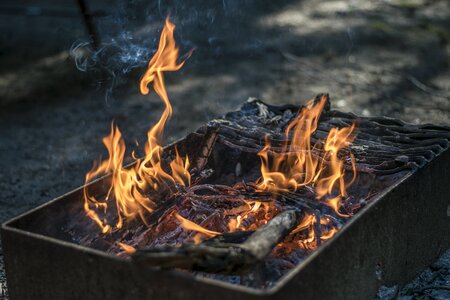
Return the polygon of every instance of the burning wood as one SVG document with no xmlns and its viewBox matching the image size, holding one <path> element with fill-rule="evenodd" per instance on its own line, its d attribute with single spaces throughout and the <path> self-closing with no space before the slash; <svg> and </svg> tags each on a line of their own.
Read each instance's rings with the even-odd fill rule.
<svg viewBox="0 0 450 300">
<path fill-rule="evenodd" d="M 281 276 L 324 242 L 332 238 L 345 222 L 393 182 L 427 163 L 449 146 L 450 128 L 429 125 L 413 125 L 389 118 L 365 118 L 332 110 L 328 94 L 321 94 L 303 106 L 272 106 L 252 98 L 239 110 L 209 123 L 179 142 L 164 148 L 160 144 L 164 126 L 171 114 L 171 106 L 165 89 L 163 72 L 179 70 L 185 62 L 178 63 L 178 52 L 173 35 L 174 25 L 167 20 L 162 32 L 158 50 L 150 62 L 140 85 L 143 95 L 149 92 L 147 85 L 153 82 L 153 88 L 165 104 L 165 110 L 156 125 L 149 130 L 144 159 L 136 159 L 133 165 L 124 168 L 125 145 L 118 128 L 112 125 L 111 134 L 103 140 L 110 158 L 100 163 L 86 175 L 86 184 L 101 175 L 111 173 L 106 193 L 94 196 L 87 184 L 84 190 L 84 212 L 100 228 L 98 232 L 79 228 L 81 221 L 68 228 L 68 232 L 84 232 L 83 239 L 78 238 L 79 243 L 122 256 L 130 256 L 138 263 L 165 268 L 184 268 L 189 270 L 224 274 L 262 272 L 257 266 L 277 265 L 280 272 L 268 279 L 269 284 Z"/>
<path fill-rule="evenodd" d="M 296 227 L 298 219 L 299 213 L 292 210 L 280 213 L 266 224 L 257 229 L 254 233 L 250 233 L 244 242 L 240 243 L 236 242 L 224 242 L 220 239 L 211 239 L 202 244 L 197 246 L 189 244 L 182 245 L 181 247 L 165 246 L 144 250 L 139 250 L 133 253 L 132 258 L 137 261 L 146 265 L 157 266 L 163 268 L 183 268 L 198 271 L 202 271 L 220 273 L 235 273 L 263 261 L 276 245 L 281 241 Z M 226 237 L 225 240 L 228 240 L 235 235 L 241 238 L 245 232 L 237 232 Z"/>
</svg>

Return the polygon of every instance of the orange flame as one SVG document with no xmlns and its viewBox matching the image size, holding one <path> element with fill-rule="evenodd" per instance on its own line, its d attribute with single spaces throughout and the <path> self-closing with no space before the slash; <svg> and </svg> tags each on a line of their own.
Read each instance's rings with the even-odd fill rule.
<svg viewBox="0 0 450 300">
<path fill-rule="evenodd" d="M 356 174 L 354 160 L 353 156 L 350 156 L 354 173 L 354 176 L 350 183 L 346 184 L 344 178 L 345 172 L 344 163 L 338 156 L 339 151 L 343 148 L 347 146 L 354 140 L 355 136 L 354 132 L 355 124 L 350 127 L 342 128 L 343 129 L 332 128 L 329 133 L 324 148 L 325 152 L 325 160 L 329 161 L 329 165 L 325 167 L 321 177 L 315 185 L 317 197 L 319 199 L 332 194 L 334 189 L 338 186 L 339 195 L 325 202 L 334 209 L 337 214 L 345 217 L 346 215 L 340 213 L 339 211 L 341 204 L 341 198 L 347 196 L 346 187 L 350 185 L 354 180 Z"/>
<path fill-rule="evenodd" d="M 334 227 L 330 229 L 327 233 L 323 234 L 322 233 L 321 239 L 324 240 L 328 240 L 332 238 L 337 232 L 338 230 Z"/>
<path fill-rule="evenodd" d="M 316 215 L 307 213 L 302 220 L 293 231 L 291 231 L 290 235 L 293 236 L 300 232 L 305 231 L 307 232 L 307 236 L 299 239 L 296 242 L 298 246 L 311 250 L 315 249 L 321 243 L 318 243 L 318 238 L 321 241 L 326 241 L 330 239 L 338 232 L 338 228 L 333 226 L 332 225 L 329 218 L 325 217 L 320 217 L 320 221 Z M 320 222 L 321 226 L 320 232 L 320 236 L 316 236 L 316 231 L 314 227 L 317 226 L 317 222 Z M 290 249 L 288 245 L 288 249 Z"/>
<path fill-rule="evenodd" d="M 229 232 L 233 232 L 241 228 L 242 222 L 252 213 L 256 213 L 262 206 L 267 214 L 270 209 L 271 203 L 264 202 L 258 201 L 248 201 L 244 200 L 246 205 L 232 209 L 227 212 L 227 215 L 237 215 L 236 218 L 230 218 L 228 221 L 228 228 Z M 268 220 L 261 220 L 266 222 Z"/>
<path fill-rule="evenodd" d="M 286 142 L 280 152 L 272 151 L 270 142 L 266 140 L 266 145 L 259 153 L 261 161 L 261 172 L 262 176 L 258 184 L 258 189 L 275 192 L 296 191 L 300 186 L 310 185 L 315 187 L 317 198 L 321 199 L 333 193 L 337 186 L 339 190 L 339 195 L 325 202 L 343 217 L 339 211 L 341 198 L 347 196 L 346 189 L 353 181 L 356 173 L 353 155 L 351 157 L 354 175 L 350 183 L 345 182 L 345 174 L 344 163 L 338 156 L 339 151 L 349 145 L 355 137 L 355 125 L 341 129 L 331 128 L 324 146 L 320 140 L 311 146 L 311 139 L 317 128 L 319 119 L 327 100 L 326 96 L 322 96 L 318 101 L 312 100 L 303 108 L 298 117 L 289 124 L 285 131 L 286 137 L 292 136 L 290 144 Z M 323 148 L 324 156 L 322 159 L 316 152 Z"/>
<path fill-rule="evenodd" d="M 297 226 L 291 233 L 292 234 L 294 234 L 304 230 L 312 226 L 315 221 L 315 216 L 312 214 L 307 214 Z"/>
<path fill-rule="evenodd" d="M 195 231 L 203 234 L 209 237 L 213 237 L 222 233 L 210 230 L 209 230 L 185 218 L 178 214 L 175 214 L 176 219 L 180 222 L 181 227 L 182 227 L 187 230 Z M 194 237 L 194 243 L 197 244 L 201 242 L 202 240 L 201 236 L 197 235 L 195 236 Z"/>
<path fill-rule="evenodd" d="M 130 168 L 124 168 L 123 164 L 126 148 L 120 132 L 116 126 L 112 125 L 110 135 L 104 138 L 103 142 L 108 150 L 109 158 L 103 161 L 86 174 L 86 184 L 101 175 L 111 173 L 111 185 L 108 193 L 104 201 L 99 201 L 93 196 L 88 194 L 87 188 L 84 189 L 84 209 L 87 215 L 98 224 L 104 234 L 113 229 L 104 216 L 102 220 L 97 210 L 101 208 L 105 216 L 108 209 L 110 194 L 114 196 L 118 220 L 115 226 L 118 229 L 122 228 L 125 219 L 131 220 L 138 216 L 145 224 L 147 215 L 154 210 L 155 204 L 148 196 L 149 191 L 176 190 L 176 184 L 185 185 L 190 185 L 189 163 L 188 156 L 183 160 L 176 150 L 176 155 L 170 164 L 170 172 L 166 172 L 162 166 L 162 155 L 163 149 L 160 143 L 163 133 L 165 124 L 172 114 L 172 109 L 164 83 L 164 71 L 177 71 L 184 65 L 184 61 L 177 63 L 179 49 L 178 51 L 173 34 L 176 26 L 167 19 L 162 31 L 157 52 L 150 61 L 147 70 L 140 81 L 140 90 L 143 95 L 149 94 L 148 84 L 153 83 L 153 88 L 165 105 L 165 109 L 157 123 L 148 131 L 145 149 L 145 156 L 142 160 L 137 159 L 136 164 Z"/>
<path fill-rule="evenodd" d="M 164 72 L 171 71 L 176 71 L 182 68 L 186 60 L 177 63 L 179 50 L 176 45 L 174 37 L 174 33 L 175 25 L 167 18 L 162 32 L 160 38 L 158 50 L 149 62 L 148 67 L 141 79 L 140 84 L 140 90 L 143 95 L 147 95 L 149 92 L 148 84 L 152 83 L 155 91 L 159 96 L 165 105 L 165 109 L 159 120 L 155 126 L 148 131 L 148 145 L 146 145 L 146 152 L 147 156 L 159 146 L 158 142 L 162 136 L 165 124 L 172 114 L 172 108 L 165 88 L 164 77 Z M 187 58 L 190 56 L 191 52 L 189 52 Z"/>
<path fill-rule="evenodd" d="M 292 131 L 292 140 L 290 144 L 286 142 L 283 146 L 280 153 L 274 152 L 272 156 L 272 164 L 269 163 L 269 150 L 271 150 L 270 142 L 266 140 L 266 145 L 259 155 L 261 159 L 261 166 L 262 180 L 259 184 L 259 188 L 263 190 L 268 190 L 276 192 L 280 191 L 295 190 L 299 187 L 315 182 L 320 172 L 318 169 L 318 159 L 312 155 L 312 151 L 318 145 L 311 146 L 311 136 L 316 131 L 319 119 L 327 100 L 324 95 L 317 104 L 311 100 L 301 112 L 299 116 L 289 124 L 285 131 L 286 139 L 290 136 Z"/>
<path fill-rule="evenodd" d="M 131 246 L 121 242 L 117 242 L 117 243 L 126 253 L 130 255 L 136 252 L 136 249 L 135 248 Z"/>
</svg>

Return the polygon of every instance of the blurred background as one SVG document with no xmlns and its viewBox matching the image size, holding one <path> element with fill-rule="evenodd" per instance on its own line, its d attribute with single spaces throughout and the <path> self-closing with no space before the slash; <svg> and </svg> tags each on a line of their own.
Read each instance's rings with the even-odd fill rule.
<svg viewBox="0 0 450 300">
<path fill-rule="evenodd" d="M 196 49 L 181 71 L 167 75 L 168 92 L 174 107 L 174 114 L 165 133 L 168 141 L 194 130 L 206 121 L 235 109 L 249 97 L 257 97 L 271 104 L 293 103 L 302 104 L 318 93 L 330 93 L 333 108 L 366 116 L 385 115 L 416 123 L 450 124 L 450 74 L 449 70 L 450 10 L 448 0 L 379 0 L 375 1 L 251 0 L 171 0 L 83 0 L 62 1 L 1 0 L 0 7 L 0 222 L 84 184 L 84 174 L 90 169 L 93 160 L 106 155 L 100 139 L 108 133 L 112 119 L 121 127 L 130 151 L 145 141 L 147 129 L 153 125 L 164 107 L 155 94 L 141 96 L 138 89 L 139 79 L 156 48 L 160 32 L 167 14 L 177 26 L 175 34 L 182 53 Z M 5 290 L 3 265 L 0 261 L 0 286 Z"/>
</svg>

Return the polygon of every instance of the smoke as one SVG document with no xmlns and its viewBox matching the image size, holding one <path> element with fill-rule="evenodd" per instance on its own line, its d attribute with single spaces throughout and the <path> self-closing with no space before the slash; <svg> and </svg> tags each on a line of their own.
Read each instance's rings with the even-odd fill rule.
<svg viewBox="0 0 450 300">
<path fill-rule="evenodd" d="M 195 57 L 190 60 L 190 64 L 195 64 L 208 57 L 232 57 L 228 51 L 227 45 L 234 44 L 229 41 L 234 40 L 240 45 L 239 49 L 253 52 L 261 46 L 261 42 L 251 36 L 244 36 L 240 31 L 247 30 L 257 16 L 260 6 L 256 4 L 256 0 L 235 1 L 231 0 L 212 1 L 208 0 L 162 0 L 154 1 L 140 0 L 126 1 L 118 1 L 117 7 L 111 7 L 104 17 L 94 19 L 96 28 L 101 41 L 97 49 L 93 49 L 88 39 L 81 39 L 74 42 L 70 50 L 71 56 L 77 69 L 82 72 L 91 73 L 97 78 L 99 86 L 106 87 L 107 99 L 117 84 L 131 77 L 126 75 L 136 69 L 144 69 L 149 60 L 156 50 L 158 38 L 165 19 L 168 15 L 177 26 L 175 33 L 177 42 L 181 49 L 181 53 L 185 53 L 193 48 L 197 49 Z M 268 6 L 274 5 L 269 1 L 261 1 Z"/>
<path fill-rule="evenodd" d="M 114 89 L 124 76 L 137 68 L 144 67 L 148 62 L 152 55 L 156 51 L 154 39 L 145 43 L 134 39 L 131 33 L 125 31 L 119 34 L 116 38 L 112 38 L 107 42 L 102 43 L 98 50 L 94 50 L 91 46 L 90 41 L 75 41 L 70 49 L 70 54 L 74 61 L 76 67 L 79 71 L 84 72 L 93 73 L 98 79 L 99 86 L 105 88 L 105 99 L 107 103 L 112 94 Z"/>
<path fill-rule="evenodd" d="M 142 42 L 136 42 L 129 32 L 123 32 L 116 38 L 112 38 L 108 43 L 102 43 L 101 47 L 96 51 L 91 48 L 89 41 L 78 41 L 73 44 L 70 50 L 70 54 L 73 59 L 78 70 L 83 72 L 94 71 L 99 71 L 103 70 L 112 75 L 115 76 L 126 74 L 135 68 L 145 66 L 155 49 L 150 47 L 150 45 L 154 44 L 154 41 L 150 42 L 144 46 Z"/>
</svg>

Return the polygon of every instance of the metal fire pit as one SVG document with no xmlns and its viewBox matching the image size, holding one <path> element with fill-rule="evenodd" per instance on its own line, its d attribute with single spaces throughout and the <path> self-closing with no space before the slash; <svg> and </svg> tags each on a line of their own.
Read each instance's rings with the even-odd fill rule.
<svg viewBox="0 0 450 300">
<path fill-rule="evenodd" d="M 382 192 L 347 223 L 333 239 L 323 245 L 269 289 L 255 289 L 193 275 L 183 271 L 162 271 L 142 266 L 131 260 L 65 241 L 61 228 L 63 220 L 70 220 L 73 209 L 82 209 L 83 186 L 7 222 L 2 225 L 2 237 L 9 291 L 12 300 L 31 299 L 153 299 L 246 299 L 372 299 L 381 284 L 402 284 L 414 277 L 419 271 L 427 266 L 450 246 L 450 183 L 450 152 L 448 148 L 418 170 L 411 171 Z M 102 184 L 100 180 L 90 184 L 94 187 Z"/>
</svg>

